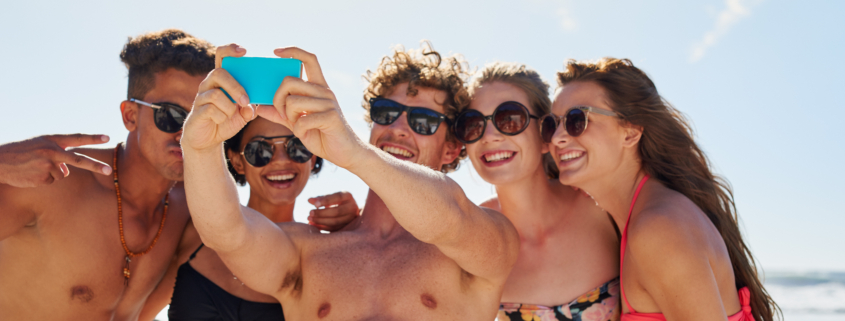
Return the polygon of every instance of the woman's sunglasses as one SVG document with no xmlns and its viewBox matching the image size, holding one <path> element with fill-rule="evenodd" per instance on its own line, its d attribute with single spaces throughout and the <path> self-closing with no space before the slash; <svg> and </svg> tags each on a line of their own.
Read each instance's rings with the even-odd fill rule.
<svg viewBox="0 0 845 321">
<path fill-rule="evenodd" d="M 132 98 L 128 101 L 150 107 L 154 109 L 154 122 L 157 128 L 162 131 L 168 133 L 175 133 L 182 129 L 182 127 L 188 114 L 188 111 L 178 105 L 170 103 L 158 103 L 154 104 Z"/>
<path fill-rule="evenodd" d="M 422 107 L 409 107 L 389 99 L 377 97 L 370 99 L 370 118 L 376 123 L 380 125 L 389 125 L 396 121 L 403 112 L 407 112 L 407 121 L 412 130 L 417 133 L 423 135 L 431 135 L 435 133 L 439 127 L 441 123 L 445 121 L 450 125 L 451 122 L 446 115 L 430 109 Z"/>
<path fill-rule="evenodd" d="M 539 117 L 530 114 L 528 108 L 518 102 L 513 101 L 509 101 L 501 104 L 495 109 L 492 115 L 485 116 L 479 111 L 470 109 L 463 112 L 456 117 L 454 128 L 454 132 L 457 139 L 466 144 L 474 143 L 482 137 L 486 129 L 487 120 L 492 120 L 493 126 L 500 132 L 505 135 L 511 136 L 519 134 L 527 128 L 531 118 L 536 119 Z"/>
<path fill-rule="evenodd" d="M 247 163 L 254 167 L 263 167 L 270 163 L 273 157 L 275 150 L 275 145 L 285 142 L 285 150 L 289 158 L 293 161 L 299 163 L 305 163 L 311 159 L 313 154 L 304 146 L 300 140 L 293 135 L 283 135 L 285 136 L 265 137 L 260 137 L 246 144 L 242 153 Z M 280 138 L 285 138 L 286 141 L 269 142 Z"/>
<path fill-rule="evenodd" d="M 550 143 L 557 129 L 561 122 L 564 124 L 564 128 L 568 134 L 573 137 L 580 136 L 586 130 L 588 123 L 588 117 L 589 113 L 594 113 L 602 115 L 616 117 L 621 117 L 615 112 L 593 107 L 585 106 L 577 106 L 570 109 L 561 117 L 551 113 L 543 116 L 539 119 L 541 136 L 544 142 Z"/>
</svg>

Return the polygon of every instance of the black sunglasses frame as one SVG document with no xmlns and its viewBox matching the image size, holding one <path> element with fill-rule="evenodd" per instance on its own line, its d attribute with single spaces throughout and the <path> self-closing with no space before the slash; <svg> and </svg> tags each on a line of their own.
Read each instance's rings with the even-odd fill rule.
<svg viewBox="0 0 845 321">
<path fill-rule="evenodd" d="M 270 160 L 265 164 L 259 166 L 249 161 L 245 154 L 246 150 L 250 144 L 263 144 L 268 146 L 274 156 L 276 152 L 276 145 L 283 143 L 281 142 L 267 142 L 277 139 L 284 138 L 285 150 L 289 159 L 297 163 L 305 163 L 313 157 L 313 155 L 301 142 L 298 138 L 293 135 L 284 135 L 269 137 L 258 136 L 244 145 L 244 149 L 240 153 L 244 158 L 248 165 L 258 168 L 263 167 L 270 163 Z M 291 155 L 291 147 L 298 142 L 299 146 L 303 147 L 300 149 L 311 155 L 302 161 L 297 157 Z"/>
<path fill-rule="evenodd" d="M 389 125 L 393 123 L 401 117 L 402 113 L 406 114 L 408 124 L 415 133 L 427 136 L 435 134 L 443 122 L 447 122 L 447 127 L 452 127 L 452 120 L 448 118 L 445 114 L 436 111 L 425 107 L 415 107 L 407 106 L 387 98 L 377 97 L 369 99 L 370 107 L 370 119 L 374 122 L 380 125 Z M 412 112 L 415 110 L 423 110 L 434 114 L 438 117 L 438 121 L 431 133 L 423 133 L 419 132 L 416 126 L 413 125 L 418 121 L 412 118 Z M 384 123 L 376 121 L 379 117 L 373 117 L 374 109 L 374 104 L 380 101 L 388 102 L 399 108 L 399 114 L 392 120 Z"/>
<path fill-rule="evenodd" d="M 566 111 L 562 117 L 552 113 L 542 116 L 538 121 L 540 128 L 541 139 L 546 143 L 551 143 L 555 134 L 561 123 L 565 124 L 570 113 L 574 110 L 581 110 L 584 114 L 584 128 L 577 134 L 570 133 L 569 129 L 564 124 L 564 129 L 570 137 L 577 137 L 583 134 L 587 129 L 589 122 L 589 114 L 591 113 L 618 118 L 622 116 L 613 111 L 610 111 L 599 108 L 588 106 L 575 106 Z M 554 132 L 551 133 L 550 139 L 546 142 L 543 124 L 546 118 L 552 118 L 555 123 Z"/>
<path fill-rule="evenodd" d="M 529 109 L 521 103 L 514 101 L 508 101 L 499 104 L 491 115 L 484 115 L 479 111 L 472 109 L 465 110 L 457 116 L 454 122 L 453 133 L 458 140 L 465 144 L 470 144 L 476 142 L 481 139 L 484 135 L 488 121 L 493 120 L 502 106 L 509 105 L 517 105 L 528 115 L 528 119 L 519 130 L 513 133 L 508 133 L 501 130 L 496 122 L 492 121 L 494 127 L 502 134 L 508 136 L 514 136 L 524 132 L 529 125 L 531 119 L 539 119 L 539 117 L 531 114 Z M 460 122 L 460 118 L 471 113 L 479 113 L 483 119 L 483 123 L 481 133 L 478 137 L 472 140 L 465 140 L 459 135 L 457 126 Z"/>
<path fill-rule="evenodd" d="M 176 104 L 167 102 L 155 103 L 151 103 L 130 97 L 129 101 L 141 105 L 151 107 L 154 111 L 154 122 L 157 128 L 166 133 L 176 133 L 181 130 L 189 113 L 186 109 Z M 183 119 L 181 123 L 174 119 L 169 112 L 171 109 L 176 111 Z"/>
</svg>

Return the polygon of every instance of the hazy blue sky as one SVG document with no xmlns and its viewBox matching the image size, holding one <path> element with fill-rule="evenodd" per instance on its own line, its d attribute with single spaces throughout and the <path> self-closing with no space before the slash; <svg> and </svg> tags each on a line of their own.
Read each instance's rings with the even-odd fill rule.
<svg viewBox="0 0 845 321">
<path fill-rule="evenodd" d="M 604 56 L 627 57 L 650 74 L 663 96 L 692 119 L 699 142 L 719 172 L 732 182 L 747 242 L 765 269 L 845 270 L 845 204 L 842 161 L 845 157 L 842 120 L 845 116 L 841 95 L 845 70 L 845 1 L 728 0 L 686 1 L 536 1 L 500 1 L 472 2 L 442 1 L 146 1 L 58 2 L 18 1 L 5 3 L 0 15 L 2 69 L 0 91 L 6 116 L 0 118 L 0 143 L 42 134 L 83 132 L 109 134 L 115 142 L 125 139 L 126 132 L 120 120 L 119 103 L 126 98 L 126 70 L 117 57 L 127 37 L 167 28 L 180 28 L 217 45 L 236 42 L 247 48 L 250 56 L 270 56 L 274 47 L 297 45 L 318 55 L 329 82 L 355 129 L 367 138 L 368 129 L 362 118 L 362 74 L 398 43 L 415 49 L 423 38 L 431 40 L 438 51 L 463 54 L 474 67 L 497 60 L 523 62 L 538 70 L 551 84 L 566 59 L 592 59 Z M 349 189 L 362 202 L 367 188 L 354 176 L 330 164 L 319 176 L 311 180 L 296 205 L 297 220 L 302 220 L 310 208 L 305 197 Z M 487 197 L 494 191 L 477 176 L 468 161 L 453 176 L 475 202 Z"/>
</svg>

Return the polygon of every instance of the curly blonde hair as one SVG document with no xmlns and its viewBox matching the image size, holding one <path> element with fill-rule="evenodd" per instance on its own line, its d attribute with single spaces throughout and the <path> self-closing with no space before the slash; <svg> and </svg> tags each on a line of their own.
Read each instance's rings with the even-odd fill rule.
<svg viewBox="0 0 845 321">
<path fill-rule="evenodd" d="M 369 99 L 387 96 L 401 83 L 408 83 L 407 93 L 411 96 L 415 96 L 418 92 L 417 88 L 421 87 L 444 91 L 448 96 L 442 103 L 445 113 L 450 120 L 454 120 L 455 116 L 469 106 L 470 99 L 465 84 L 469 78 L 469 65 L 462 56 L 456 54 L 443 59 L 440 53 L 434 50 L 429 41 L 423 41 L 420 50 L 405 50 L 403 46 L 398 46 L 393 49 L 393 56 L 384 56 L 375 71 L 368 70 L 363 77 L 369 83 L 364 92 L 362 106 L 367 112 L 364 117 L 368 123 L 372 124 L 369 114 Z M 456 170 L 460 161 L 466 157 L 466 150 L 462 147 L 460 154 L 452 163 L 441 166 L 441 172 L 447 173 Z M 449 127 L 445 126 L 447 130 L 447 141 L 458 143 Z"/>
</svg>

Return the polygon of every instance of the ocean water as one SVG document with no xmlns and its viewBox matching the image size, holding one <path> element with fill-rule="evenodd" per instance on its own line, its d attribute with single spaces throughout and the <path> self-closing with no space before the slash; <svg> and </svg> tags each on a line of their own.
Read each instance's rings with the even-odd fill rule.
<svg viewBox="0 0 845 321">
<path fill-rule="evenodd" d="M 845 272 L 779 272 L 766 272 L 765 287 L 784 312 L 784 320 L 791 321 L 808 321 L 812 320 L 827 321 L 845 321 Z"/>
<path fill-rule="evenodd" d="M 789 321 L 845 321 L 845 272 L 789 272 L 780 271 L 766 273 L 765 286 L 773 298 L 779 305 L 783 311 L 784 320 Z M 156 320 L 167 321 L 167 307 L 156 318 Z"/>
</svg>

